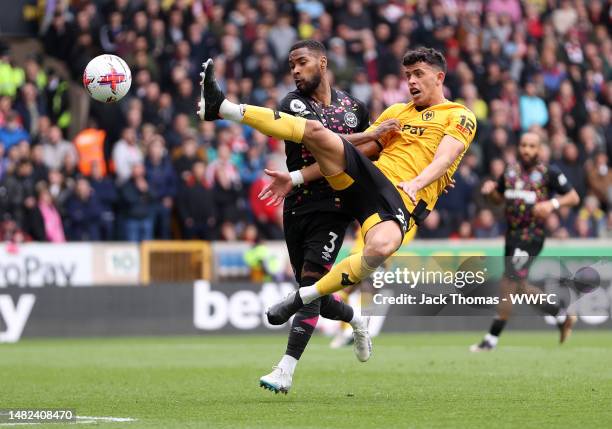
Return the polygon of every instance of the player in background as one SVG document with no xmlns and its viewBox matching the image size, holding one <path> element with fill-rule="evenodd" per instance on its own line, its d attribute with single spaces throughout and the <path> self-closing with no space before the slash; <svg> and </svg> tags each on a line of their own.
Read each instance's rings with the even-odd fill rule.
<svg viewBox="0 0 612 429">
<path fill-rule="evenodd" d="M 556 166 L 546 165 L 539 160 L 541 142 L 538 133 L 528 132 L 521 136 L 518 148 L 518 162 L 507 166 L 504 173 L 497 181 L 489 180 L 483 183 L 481 192 L 494 202 L 500 204 L 505 202 L 507 227 L 505 239 L 505 269 L 501 284 L 501 296 L 506 297 L 506 301 L 501 301 L 497 309 L 498 314 L 494 319 L 489 331 L 480 343 L 470 346 L 471 352 L 489 351 L 494 349 L 512 311 L 512 304 L 507 295 L 516 293 L 541 294 L 541 290 L 531 285 L 527 281 L 530 266 L 541 251 L 545 240 L 545 220 L 554 211 L 563 206 L 570 207 L 579 205 L 579 196 L 567 179 Z M 575 316 L 567 315 L 565 310 L 558 304 L 546 304 L 538 306 L 542 312 L 555 317 L 560 331 L 560 343 L 564 342 L 570 334 L 572 327 L 576 320 Z"/>
<path fill-rule="evenodd" d="M 303 306 L 318 298 L 359 282 L 367 277 L 399 248 L 406 232 L 424 219 L 434 207 L 438 198 L 450 181 L 473 138 L 476 128 L 476 121 L 473 113 L 463 105 L 446 100 L 443 93 L 443 84 L 446 72 L 446 60 L 441 53 L 433 49 L 420 48 L 407 53 L 402 62 L 412 98 L 412 102 L 395 104 L 385 110 L 368 131 L 375 130 L 387 119 L 397 119 L 400 123 L 400 132 L 381 139 L 382 150 L 375 164 L 340 136 L 325 128 L 320 122 L 292 116 L 268 109 L 250 105 L 238 105 L 226 100 L 215 79 L 212 59 L 204 63 L 199 116 L 205 120 L 226 119 L 252 126 L 267 135 L 303 143 L 316 159 L 319 171 L 340 195 L 346 208 L 360 224 L 364 240 L 364 249 L 334 265 L 331 270 L 313 285 L 301 288 L 267 310 L 268 321 L 273 324 L 283 324 Z"/>
<path fill-rule="evenodd" d="M 284 199 L 283 221 L 285 238 L 291 263 L 298 285 L 303 287 L 312 285 L 326 273 L 334 262 L 342 245 L 347 227 L 353 220 L 352 216 L 344 209 L 341 198 L 322 177 L 311 180 L 306 168 L 316 162 L 312 154 L 301 144 L 286 139 L 285 144 L 288 170 L 293 173 L 265 170 L 275 180 L 284 178 L 285 191 L 282 195 L 269 185 L 260 192 L 260 199 L 270 198 L 268 205 L 279 205 Z M 304 40 L 293 45 L 289 52 L 289 64 L 297 89 L 286 95 L 280 103 L 279 111 L 288 114 L 320 122 L 325 127 L 343 136 L 361 150 L 368 152 L 377 147 L 376 141 L 387 132 L 399 131 L 398 121 L 390 121 L 375 130 L 364 133 L 369 125 L 369 113 L 364 104 L 341 90 L 331 87 L 327 75 L 327 60 L 325 47 L 319 42 L 312 40 Z M 327 295 L 304 306 L 296 313 L 290 329 L 286 351 L 272 372 L 260 378 L 260 385 L 273 391 L 287 393 L 291 386 L 295 368 L 313 333 L 319 316 L 348 323 L 352 326 L 356 355 L 360 361 L 366 361 L 370 357 L 371 347 L 367 326 L 368 318 L 363 318 L 348 305 L 335 297 Z"/>
</svg>

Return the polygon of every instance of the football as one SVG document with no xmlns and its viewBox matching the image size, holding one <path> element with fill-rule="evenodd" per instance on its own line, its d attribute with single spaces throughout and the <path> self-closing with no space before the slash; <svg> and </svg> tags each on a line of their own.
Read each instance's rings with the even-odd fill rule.
<svg viewBox="0 0 612 429">
<path fill-rule="evenodd" d="M 121 100 L 127 93 L 131 85 L 132 78 L 130 69 L 124 60 L 116 55 L 105 54 L 93 58 L 87 65 L 83 74 L 83 85 L 93 99 L 106 103 L 112 103 Z"/>
</svg>

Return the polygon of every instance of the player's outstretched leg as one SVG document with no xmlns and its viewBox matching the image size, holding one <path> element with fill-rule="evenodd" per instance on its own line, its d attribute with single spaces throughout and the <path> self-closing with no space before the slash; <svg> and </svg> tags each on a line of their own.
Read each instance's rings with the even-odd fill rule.
<svg viewBox="0 0 612 429">
<path fill-rule="evenodd" d="M 562 307 L 560 303 L 553 304 L 545 303 L 543 304 L 535 305 L 538 310 L 545 314 L 552 316 L 555 318 L 560 335 L 560 344 L 562 344 L 568 339 L 572 332 L 573 327 L 577 320 L 576 315 L 568 314 L 566 308 Z M 532 295 L 536 295 L 541 293 L 541 290 L 524 280 L 521 285 L 520 292 Z"/>
<path fill-rule="evenodd" d="M 345 287 L 353 285 L 368 277 L 389 257 L 398 249 L 402 241 L 402 233 L 399 225 L 394 221 L 384 221 L 372 227 L 366 234 L 364 250 L 348 257 L 338 263 L 324 276 L 312 286 L 302 288 L 298 291 L 293 292 L 278 303 L 270 307 L 266 312 L 269 323 L 273 325 L 279 325 L 284 323 L 304 305 L 322 296 L 331 294 L 340 290 Z"/>
<path fill-rule="evenodd" d="M 506 324 L 506 319 L 501 319 L 498 315 L 493 321 L 489 331 L 481 341 L 480 343 L 474 344 L 470 346 L 470 352 L 481 352 L 492 351 L 496 348 L 499 336 Z"/>
<path fill-rule="evenodd" d="M 349 324 L 353 330 L 353 346 L 355 355 L 359 361 L 366 362 L 370 357 L 372 353 L 372 343 L 368 328 L 369 328 L 369 317 L 363 317 L 355 311 L 351 306 L 347 304 L 335 294 L 333 295 L 326 295 L 321 298 L 321 316 L 334 320 L 341 320 Z"/>
<path fill-rule="evenodd" d="M 371 337 L 368 330 L 369 326 L 370 316 L 365 317 L 362 317 L 359 325 L 351 324 L 353 328 L 353 337 L 354 341 L 353 345 L 354 353 L 358 360 L 365 363 L 371 356 L 373 347 L 372 344 Z"/>
<path fill-rule="evenodd" d="M 332 339 L 329 345 L 331 349 L 337 349 L 345 347 L 353 344 L 354 339 L 352 334 L 352 330 L 349 324 L 344 322 L 339 325 L 339 330 L 336 334 Z M 344 302 L 348 303 L 350 294 L 354 291 L 354 287 L 349 287 L 351 288 L 346 288 L 332 295 L 335 298 Z M 360 286 L 360 284 L 354 286 Z"/>
<path fill-rule="evenodd" d="M 212 121 L 219 119 L 224 119 L 248 125 L 267 135 L 280 139 L 304 144 L 317 160 L 321 172 L 326 176 L 333 176 L 345 170 L 344 146 L 340 137 L 326 128 L 318 121 L 311 121 L 262 107 L 250 105 L 241 105 L 233 103 L 226 99 L 215 78 L 213 59 L 208 59 L 202 66 L 201 94 L 197 113 L 201 120 Z"/>
<path fill-rule="evenodd" d="M 504 328 L 512 313 L 512 303 L 510 299 L 510 294 L 516 293 L 519 288 L 519 283 L 505 276 L 501 279 L 500 302 L 497 307 L 497 315 L 494 319 L 487 334 L 483 338 L 480 343 L 471 345 L 469 349 L 472 352 L 482 352 L 491 351 L 496 348 L 499 338 Z"/>
<path fill-rule="evenodd" d="M 200 101 L 198 103 L 198 108 L 197 113 L 201 120 L 212 121 L 219 119 L 221 119 L 220 112 L 221 105 L 225 99 L 225 95 L 220 88 L 214 76 L 214 67 L 212 59 L 209 59 L 202 64 L 203 71 L 200 74 L 201 79 L 200 83 L 201 87 Z"/>
<path fill-rule="evenodd" d="M 573 327 L 577 320 L 577 316 L 575 315 L 565 314 L 565 320 L 559 322 L 559 317 L 555 316 L 557 319 L 557 326 L 559 330 L 560 334 L 560 344 L 562 344 L 568 339 L 572 332 Z"/>
<path fill-rule="evenodd" d="M 290 330 L 286 351 L 277 365 L 271 373 L 260 378 L 260 386 L 267 388 L 273 391 L 281 391 L 287 393 L 292 383 L 292 378 L 295 370 L 300 358 L 306 347 L 315 329 L 319 316 L 321 308 L 321 300 L 317 300 L 300 309 L 294 318 Z"/>
</svg>

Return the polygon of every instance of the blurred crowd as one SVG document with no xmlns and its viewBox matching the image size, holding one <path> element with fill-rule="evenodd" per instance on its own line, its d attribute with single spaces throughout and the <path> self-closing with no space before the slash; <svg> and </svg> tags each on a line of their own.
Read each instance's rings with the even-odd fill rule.
<svg viewBox="0 0 612 429">
<path fill-rule="evenodd" d="M 544 141 L 541 158 L 560 167 L 582 198 L 577 210 L 562 209 L 548 218 L 546 225 L 550 237 L 600 237 L 612 235 L 610 201 L 612 197 L 612 131 L 610 126 L 612 45 L 609 31 L 611 17 L 610 2 L 603 0 L 413 0 L 303 0 L 285 1 L 263 0 L 48 0 L 38 29 L 44 53 L 17 65 L 4 45 L 0 47 L 0 240 L 64 241 L 68 240 L 219 239 L 283 238 L 281 208 L 269 208 L 255 197 L 267 182 L 263 168 L 284 169 L 284 143 L 230 122 L 202 123 L 195 116 L 200 66 L 204 59 L 214 56 L 219 81 L 230 100 L 273 107 L 294 87 L 286 59 L 292 43 L 310 37 L 326 44 L 331 82 L 367 103 L 373 120 L 392 103 L 409 101 L 410 96 L 401 72 L 401 58 L 410 47 L 427 46 L 441 50 L 447 57 L 446 97 L 469 106 L 479 121 L 477 137 L 456 174 L 456 187 L 443 197 L 417 234 L 422 238 L 490 238 L 504 234 L 503 208 L 490 205 L 479 193 L 483 180 L 500 177 L 507 162 L 514 162 L 517 139 L 526 129 L 539 133 Z M 113 53 L 125 59 L 133 72 L 132 88 L 126 98 L 114 106 L 92 101 L 86 122 L 79 133 L 71 136 L 69 105 L 80 100 L 68 96 L 69 81 L 80 82 L 87 61 L 101 53 Z M 65 63 L 64 75 L 43 65 L 49 56 Z"/>
</svg>

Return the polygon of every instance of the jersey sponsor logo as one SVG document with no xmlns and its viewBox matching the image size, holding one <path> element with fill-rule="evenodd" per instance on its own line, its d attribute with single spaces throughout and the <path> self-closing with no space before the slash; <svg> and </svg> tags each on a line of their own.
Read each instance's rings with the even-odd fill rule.
<svg viewBox="0 0 612 429">
<path fill-rule="evenodd" d="M 347 112 L 344 117 L 344 120 L 345 124 L 351 128 L 353 128 L 357 127 L 358 123 L 358 119 L 354 112 Z"/>
<path fill-rule="evenodd" d="M 302 112 L 306 109 L 306 105 L 301 100 L 297 99 L 293 99 L 290 103 L 290 110 L 296 113 L 298 113 Z"/>
<path fill-rule="evenodd" d="M 536 192 L 532 191 L 528 191 L 517 189 L 507 189 L 504 193 L 504 197 L 511 200 L 518 199 L 522 199 L 527 204 L 535 204 L 537 197 Z"/>
<path fill-rule="evenodd" d="M 419 127 L 408 124 L 404 124 L 402 128 L 402 132 L 408 132 L 409 134 L 421 136 L 423 135 L 426 129 L 425 127 Z"/>
<path fill-rule="evenodd" d="M 425 121 L 429 121 L 433 119 L 434 117 L 434 112 L 432 111 L 426 111 L 422 113 L 422 119 Z"/>
<path fill-rule="evenodd" d="M 568 181 L 565 175 L 564 174 L 560 174 L 558 177 L 558 181 L 559 185 L 563 186 L 567 184 Z"/>
</svg>

